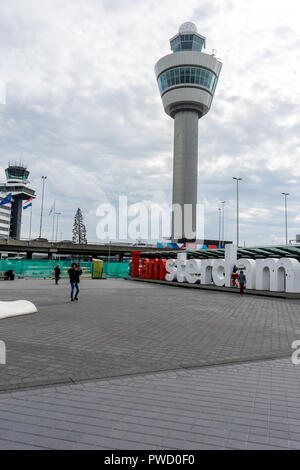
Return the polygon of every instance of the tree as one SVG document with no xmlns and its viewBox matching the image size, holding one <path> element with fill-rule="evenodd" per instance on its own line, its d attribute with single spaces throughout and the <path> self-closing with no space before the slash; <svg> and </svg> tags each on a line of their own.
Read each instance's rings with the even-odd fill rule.
<svg viewBox="0 0 300 470">
<path fill-rule="evenodd" d="M 73 233 L 72 231 L 73 236 L 72 239 L 73 243 L 78 244 L 85 244 L 87 243 L 86 232 L 86 228 L 83 222 L 83 218 L 82 213 L 80 208 L 78 208 L 74 218 Z"/>
</svg>

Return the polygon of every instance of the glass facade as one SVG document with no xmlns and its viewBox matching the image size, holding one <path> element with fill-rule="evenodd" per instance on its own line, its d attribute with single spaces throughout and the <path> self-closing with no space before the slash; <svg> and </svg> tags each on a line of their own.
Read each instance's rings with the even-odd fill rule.
<svg viewBox="0 0 300 470">
<path fill-rule="evenodd" d="M 173 52 L 183 51 L 188 50 L 192 50 L 201 52 L 203 48 L 204 44 L 204 40 L 198 36 L 194 34 L 181 34 L 174 38 L 171 42 L 171 48 Z"/>
<path fill-rule="evenodd" d="M 217 81 L 217 77 L 211 72 L 203 68 L 199 67 L 177 67 L 167 71 L 163 73 L 159 76 L 158 81 L 159 88 L 161 93 L 168 88 L 176 85 L 187 84 L 194 84 L 208 89 L 212 93 L 214 93 L 216 87 Z"/>
</svg>

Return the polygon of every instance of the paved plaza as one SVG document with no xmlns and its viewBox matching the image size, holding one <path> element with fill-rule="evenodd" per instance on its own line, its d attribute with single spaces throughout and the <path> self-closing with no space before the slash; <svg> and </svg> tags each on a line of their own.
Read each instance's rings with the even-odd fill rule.
<svg viewBox="0 0 300 470">
<path fill-rule="evenodd" d="M 39 389 L 0 395 L 0 449 L 154 449 L 158 450 L 169 449 L 300 449 L 300 408 L 299 404 L 300 382 L 300 367 L 292 366 L 288 359 L 227 366 L 220 366 L 124 377 L 119 379 L 105 379 L 98 381 L 73 385 Z"/>
<path fill-rule="evenodd" d="M 37 314 L 0 321 L 0 339 L 7 343 L 7 364 L 0 367 L 0 448 L 20 448 L 71 449 L 80 448 L 131 449 L 300 448 L 300 407 L 298 403 L 300 388 L 300 367 L 291 364 L 292 342 L 300 337 L 300 301 L 251 296 L 241 298 L 235 294 L 186 289 L 121 280 L 82 280 L 80 303 L 70 303 L 68 299 L 68 282 L 64 280 L 58 287 L 48 280 L 19 280 L 0 283 L 1 300 L 25 299 L 33 301 L 39 310 Z"/>
</svg>

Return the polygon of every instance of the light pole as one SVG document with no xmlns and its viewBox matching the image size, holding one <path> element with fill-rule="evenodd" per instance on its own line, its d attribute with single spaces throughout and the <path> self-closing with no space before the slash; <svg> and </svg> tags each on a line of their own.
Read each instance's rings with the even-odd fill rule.
<svg viewBox="0 0 300 470">
<path fill-rule="evenodd" d="M 56 230 L 56 236 L 55 241 L 57 241 L 58 233 L 58 219 L 61 214 L 62 213 L 56 212 L 55 213 L 56 217 L 57 215 Z"/>
<path fill-rule="evenodd" d="M 221 224 L 222 214 L 221 210 L 222 212 L 221 208 L 218 208 L 219 216 L 219 243 L 218 248 L 220 248 L 221 244 Z"/>
<path fill-rule="evenodd" d="M 47 176 L 42 176 L 42 199 L 41 208 L 40 223 L 40 227 L 39 238 L 41 238 L 42 230 L 42 223 L 43 213 L 44 199 L 45 185 L 45 181 L 47 178 Z"/>
<path fill-rule="evenodd" d="M 288 226 L 287 217 L 287 197 L 291 194 L 289 193 L 282 192 L 281 194 L 284 195 L 285 199 L 285 229 L 286 241 L 286 245 L 288 245 L 288 229 L 287 224 Z"/>
<path fill-rule="evenodd" d="M 237 249 L 239 245 L 239 182 L 242 181 L 242 178 L 233 177 L 234 180 L 236 180 L 237 186 Z"/>
<path fill-rule="evenodd" d="M 222 240 L 221 238 L 222 245 L 222 247 L 225 241 L 224 223 L 225 219 L 225 205 L 226 201 L 223 201 L 221 202 L 222 206 Z"/>
</svg>

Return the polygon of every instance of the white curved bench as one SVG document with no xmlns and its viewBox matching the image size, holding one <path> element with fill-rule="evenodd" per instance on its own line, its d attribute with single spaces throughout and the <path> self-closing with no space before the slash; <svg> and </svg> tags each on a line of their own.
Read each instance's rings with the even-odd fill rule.
<svg viewBox="0 0 300 470">
<path fill-rule="evenodd" d="M 37 309 L 34 304 L 28 301 L 24 300 L 19 300 L 17 301 L 0 301 L 0 320 L 6 318 L 16 316 L 29 314 L 36 313 Z"/>
</svg>

